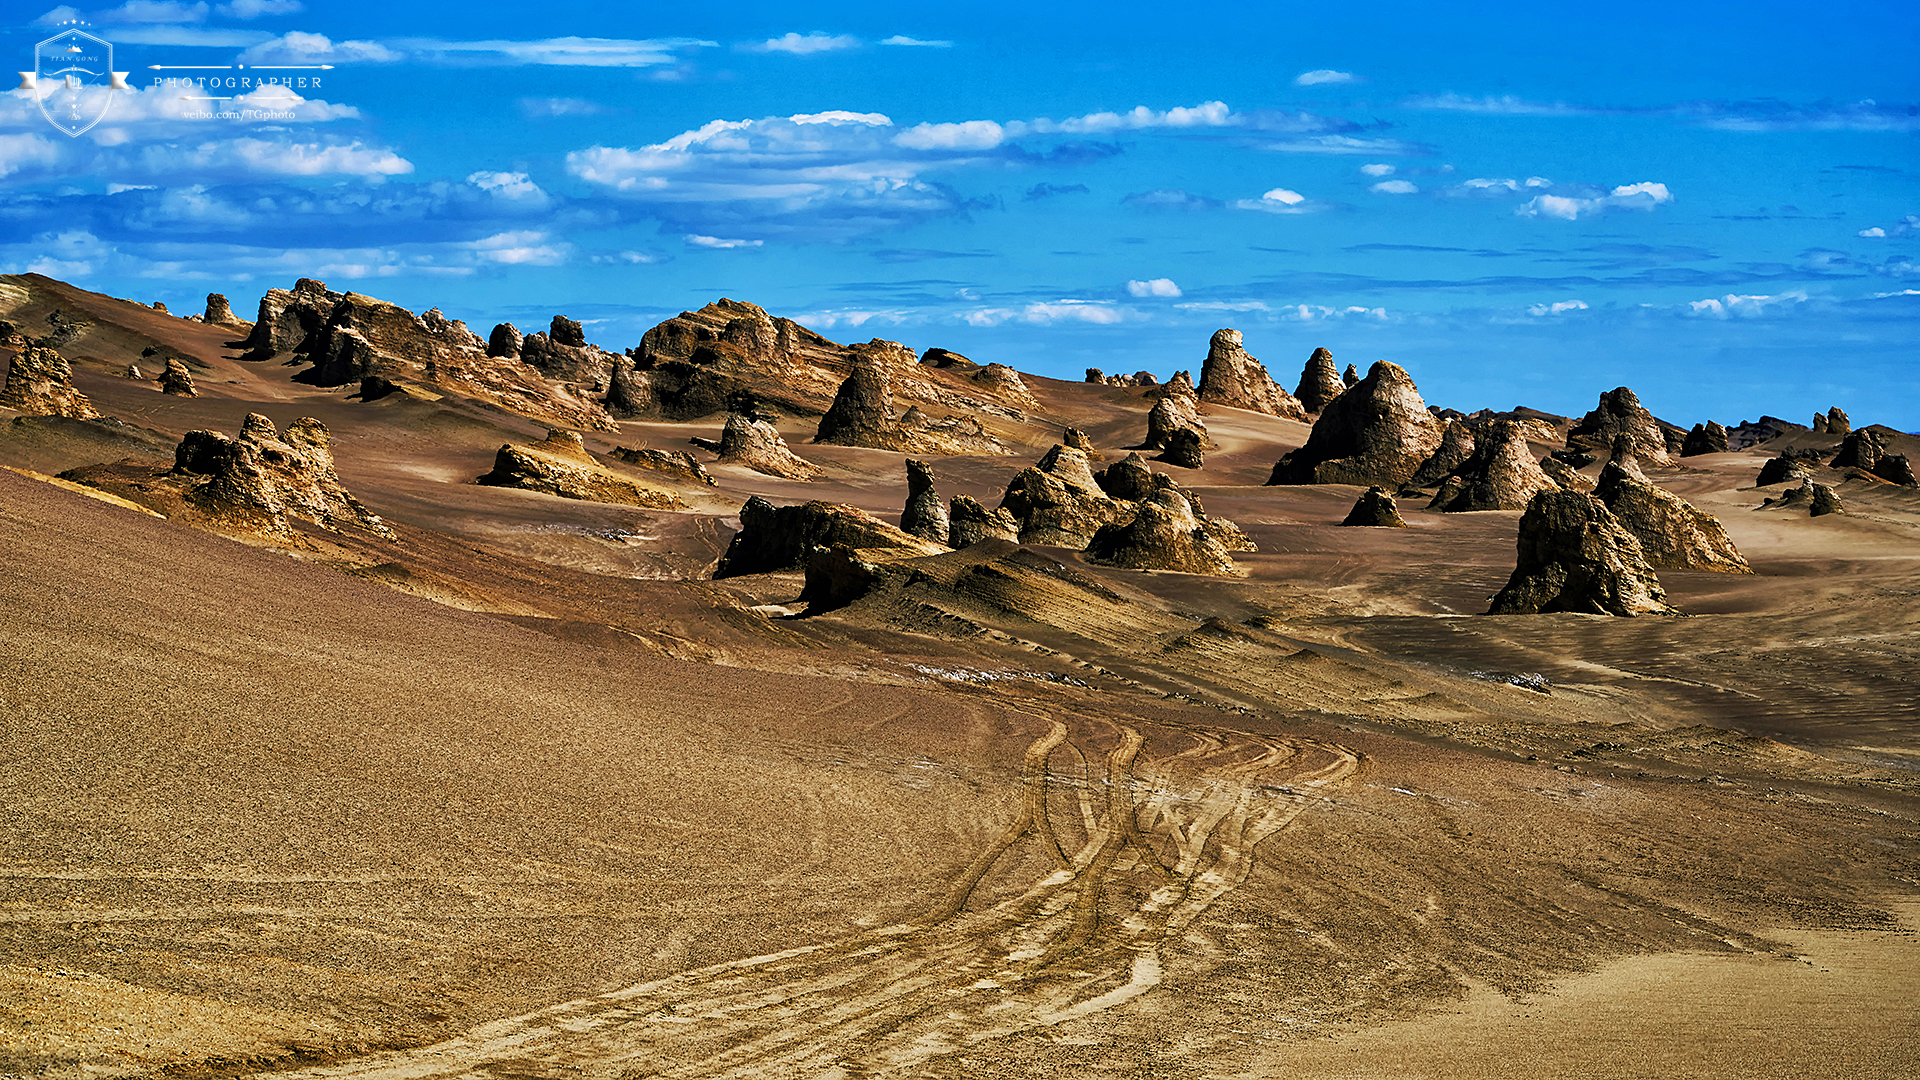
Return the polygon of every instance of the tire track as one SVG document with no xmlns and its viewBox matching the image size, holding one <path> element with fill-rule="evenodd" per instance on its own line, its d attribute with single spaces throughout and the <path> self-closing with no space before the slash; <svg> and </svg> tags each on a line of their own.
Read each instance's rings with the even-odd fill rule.
<svg viewBox="0 0 1920 1080">
<path fill-rule="evenodd" d="M 1150 992 L 1166 977 L 1164 948 L 1251 874 L 1257 848 L 1361 768 L 1361 756 L 1337 744 L 1213 731 L 1178 731 L 1185 745 L 1157 761 L 1147 758 L 1148 736 L 1137 725 L 1098 723 L 1119 735 L 1104 755 L 1104 777 L 1091 776 L 1095 753 L 1081 748 L 1069 721 L 1053 718 L 1023 757 L 1020 813 L 919 918 L 844 939 L 718 964 L 488 1024 L 434 1046 L 275 1076 L 303 1080 L 437 1080 L 558 1075 L 615 1080 L 809 1076 L 837 1067 L 841 1075 L 902 1076 L 925 1062 L 979 1042 L 1090 1016 Z M 1047 811 L 1051 788 L 1078 785 L 1086 835 L 1077 846 L 1064 845 Z M 1085 781 L 1054 776 L 1049 761 L 1064 746 L 1079 754 Z M 1049 868 L 1021 888 L 1015 873 L 1036 853 Z M 1002 899 L 990 904 L 979 896 L 988 882 Z"/>
</svg>

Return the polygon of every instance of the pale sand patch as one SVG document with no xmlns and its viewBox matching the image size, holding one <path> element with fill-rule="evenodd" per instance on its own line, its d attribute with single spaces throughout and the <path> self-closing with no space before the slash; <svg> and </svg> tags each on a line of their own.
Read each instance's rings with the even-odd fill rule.
<svg viewBox="0 0 1920 1080">
<path fill-rule="evenodd" d="M 1920 900 L 1895 905 L 1905 928 L 1891 931 L 1782 930 L 1769 935 L 1793 947 L 1798 958 L 1677 953 L 1627 959 L 1593 973 L 1563 980 L 1552 990 L 1518 1002 L 1480 984 L 1451 1013 L 1335 1034 L 1324 1042 L 1277 1047 L 1264 1055 L 1264 1066 L 1236 1077 L 1283 1076 L 1293 1080 L 1473 1080 L 1480 1078 L 1547 1077 L 1666 1080 L 1682 1077 L 1866 1080 L 1909 1080 L 1920 1073 Z"/>
</svg>

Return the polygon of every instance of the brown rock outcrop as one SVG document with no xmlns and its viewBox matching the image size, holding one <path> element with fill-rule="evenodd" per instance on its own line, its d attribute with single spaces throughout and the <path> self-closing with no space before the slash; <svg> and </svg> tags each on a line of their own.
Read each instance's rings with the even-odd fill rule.
<svg viewBox="0 0 1920 1080">
<path fill-rule="evenodd" d="M 778 429 L 770 422 L 738 413 L 729 415 L 716 448 L 722 463 L 740 465 L 763 474 L 790 479 L 807 480 L 818 474 L 818 467 L 793 454 Z"/>
<path fill-rule="evenodd" d="M 818 501 L 778 507 L 760 496 L 752 496 L 740 511 L 741 526 L 714 571 L 715 578 L 804 569 L 814 549 L 844 545 L 851 549 L 893 549 L 914 555 L 939 554 L 947 548 L 908 534 L 855 507 Z"/>
<path fill-rule="evenodd" d="M 1023 409 L 1036 409 L 1040 406 L 1017 371 L 1003 364 L 993 363 L 981 368 L 969 377 L 983 391 L 1013 403 Z"/>
<path fill-rule="evenodd" d="M 960 549 L 985 540 L 1001 540 L 1019 543 L 1019 523 L 1010 512 L 1002 508 L 996 508 L 990 511 L 969 495 L 957 495 L 950 501 L 949 514 L 950 526 L 946 544 L 955 549 Z"/>
<path fill-rule="evenodd" d="M 1090 460 L 1094 459 L 1097 452 L 1090 439 L 1084 431 L 1075 427 L 1066 427 L 1063 432 L 1062 443 L 1067 446 L 1080 450 L 1088 456 Z"/>
<path fill-rule="evenodd" d="M 1402 490 L 1409 492 L 1421 489 L 1437 487 L 1472 457 L 1476 446 L 1476 440 L 1471 427 L 1459 419 L 1448 419 L 1442 432 L 1439 445 L 1404 484 Z"/>
<path fill-rule="evenodd" d="M 1906 486 L 1920 486 L 1920 478 L 1916 478 L 1915 472 L 1907 455 L 1901 454 L 1886 454 L 1881 456 L 1871 470 L 1874 475 L 1891 483 Z"/>
<path fill-rule="evenodd" d="M 1541 470 L 1564 489 L 1582 492 L 1593 492 L 1597 486 L 1595 480 L 1563 461 L 1550 455 L 1539 462 Z"/>
<path fill-rule="evenodd" d="M 935 487 L 931 470 L 925 462 L 913 459 L 906 459 L 908 494 L 901 518 L 901 529 L 908 534 L 937 543 L 945 544 L 951 532 L 951 521 L 947 504 L 942 501 Z"/>
<path fill-rule="evenodd" d="M 1181 428 L 1173 432 L 1164 451 L 1155 458 L 1160 461 L 1186 469 L 1198 469 L 1204 466 L 1205 437 L 1199 432 L 1191 428 Z"/>
<path fill-rule="evenodd" d="M 478 484 L 540 492 L 570 499 L 619 504 L 654 509 L 675 509 L 682 503 L 674 492 L 650 488 L 600 466 L 585 449 L 580 434 L 554 428 L 542 443 L 527 445 L 504 444 L 497 453 L 492 471 L 477 478 Z"/>
<path fill-rule="evenodd" d="M 205 324 L 250 328 L 250 324 L 235 315 L 226 296 L 218 293 L 209 293 L 206 298 L 204 314 L 202 320 Z"/>
<path fill-rule="evenodd" d="M 1366 378 L 1330 402 L 1314 425 L 1305 445 L 1279 459 L 1267 484 L 1296 484 L 1335 483 L 1398 488 L 1405 484 L 1442 443 L 1443 424 L 1429 413 L 1411 377 L 1400 367 L 1386 360 L 1373 364 Z"/>
<path fill-rule="evenodd" d="M 1163 450 L 1170 446 L 1176 432 L 1190 431 L 1196 434 L 1203 445 L 1208 441 L 1206 429 L 1198 414 L 1198 398 L 1190 394 L 1165 393 L 1155 403 L 1149 412 L 1147 420 L 1147 435 L 1141 447 L 1148 449 Z"/>
<path fill-rule="evenodd" d="M 523 334 L 511 323 L 498 323 L 491 331 L 487 342 L 486 355 L 490 357 L 513 359 L 519 358 L 525 338 Z"/>
<path fill-rule="evenodd" d="M 1846 513 L 1842 500 L 1833 489 L 1825 485 L 1814 483 L 1807 481 L 1812 489 L 1810 500 L 1810 516 L 1823 516 L 1829 514 L 1842 514 Z"/>
<path fill-rule="evenodd" d="M 1725 427 L 1714 421 L 1707 421 L 1696 425 L 1688 432 L 1681 450 L 1681 457 L 1689 457 L 1728 451 L 1728 434 Z"/>
<path fill-rule="evenodd" d="M 1383 487 L 1373 486 L 1361 495 L 1344 520 L 1339 523 L 1343 526 L 1372 527 L 1407 527 L 1390 494 Z"/>
<path fill-rule="evenodd" d="M 1305 410 L 1312 414 L 1320 413 L 1328 403 L 1341 394 L 1349 386 L 1342 379 L 1329 350 L 1317 347 L 1306 362 L 1294 395 Z"/>
<path fill-rule="evenodd" d="M 160 388 L 164 394 L 189 397 L 197 396 L 190 370 L 180 358 L 173 356 L 167 356 L 164 370 L 159 377 Z"/>
<path fill-rule="evenodd" d="M 1810 476 L 1798 459 L 1782 455 L 1765 461 L 1756 481 L 1756 486 L 1764 487 L 1785 483 L 1799 483 L 1809 480 Z"/>
<path fill-rule="evenodd" d="M 521 342 L 517 357 L 551 380 L 575 384 L 596 393 L 608 386 L 615 363 L 619 358 L 587 343 L 580 323 L 556 314 L 551 321 L 549 331 L 529 334 Z M 490 340 L 487 350 L 491 355 L 493 344 Z"/>
<path fill-rule="evenodd" d="M 1567 437 L 1566 447 L 1596 453 L 1606 453 L 1613 450 L 1619 437 L 1625 436 L 1635 457 L 1644 465 L 1670 467 L 1672 462 L 1664 429 L 1642 405 L 1631 388 L 1619 387 L 1600 395 L 1598 405 L 1571 429 Z"/>
<path fill-rule="evenodd" d="M 1880 432 L 1871 428 L 1866 428 L 1846 434 L 1839 450 L 1829 463 L 1835 468 L 1855 467 L 1871 471 L 1888 449 L 1887 441 Z"/>
<path fill-rule="evenodd" d="M 1024 544 L 1043 544 L 1083 549 L 1102 525 L 1112 524 L 1125 516 L 1125 509 L 1104 493 L 1096 482 L 1083 452 L 1057 444 L 1037 464 L 1022 471 L 1009 484 L 1001 505 L 1020 524 L 1019 541 Z"/>
<path fill-rule="evenodd" d="M 665 451 L 649 448 L 616 447 L 609 456 L 626 464 L 662 474 L 677 481 L 714 486 L 717 482 L 691 454 L 681 451 Z"/>
<path fill-rule="evenodd" d="M 129 363 L 123 373 L 123 377 L 131 380 L 140 381 L 145 381 L 146 377 L 137 364 Z"/>
<path fill-rule="evenodd" d="M 1555 488 L 1535 495 L 1519 524 L 1516 567 L 1506 586 L 1493 599 L 1488 615 L 1566 612 L 1623 616 L 1678 613 L 1665 602 L 1665 594 L 1633 534 L 1623 527 L 1597 497 Z"/>
<path fill-rule="evenodd" d="M 1345 386 L 1349 389 L 1358 384 L 1361 379 L 1356 365 L 1350 363 L 1344 370 L 1342 374 L 1342 380 Z"/>
<path fill-rule="evenodd" d="M 941 348 L 929 348 L 922 353 L 919 362 L 924 366 L 936 368 L 955 368 L 963 370 L 978 369 L 981 365 L 960 354 Z"/>
<path fill-rule="evenodd" d="M 1151 569 L 1220 576 L 1239 576 L 1243 574 L 1220 541 L 1202 525 L 1187 497 L 1174 488 L 1161 488 L 1142 502 L 1130 520 L 1100 527 L 1086 546 L 1088 561 L 1130 569 Z"/>
<path fill-rule="evenodd" d="M 1155 474 L 1136 451 L 1119 461 L 1094 475 L 1095 483 L 1111 498 L 1130 501 L 1138 501 L 1146 498 L 1156 490 Z"/>
<path fill-rule="evenodd" d="M 1711 570 L 1716 572 L 1748 574 L 1753 572 L 1717 520 L 1673 494 L 1611 463 L 1603 470 L 1595 493 L 1622 526 L 1635 536 L 1649 565 L 1658 568 Z"/>
<path fill-rule="evenodd" d="M 742 392 L 764 399 L 789 415 L 818 415 L 832 399 L 846 374 L 848 350 L 790 320 L 773 317 L 756 305 L 723 298 L 698 310 L 684 312 L 649 329 L 634 350 L 626 394 L 637 415 L 657 415 L 672 419 L 690 419 L 736 408 Z M 908 351 L 908 363 L 917 363 Z"/>
<path fill-rule="evenodd" d="M 1224 328 L 1213 334 L 1198 389 L 1198 396 L 1201 401 L 1297 420 L 1306 420 L 1306 411 L 1298 400 L 1274 383 L 1264 366 L 1244 350 L 1241 333 L 1232 328 Z"/>
<path fill-rule="evenodd" d="M 67 360 L 52 347 L 27 343 L 16 352 L 10 364 L 4 386 L 0 388 L 0 405 L 30 415 L 52 415 L 78 419 L 89 419 L 102 415 L 92 406 L 88 397 L 73 386 L 71 368 Z"/>
<path fill-rule="evenodd" d="M 836 394 L 833 403 L 821 420 L 814 441 L 820 443 L 934 454 L 1003 453 L 1003 446 L 983 429 L 977 420 L 950 416 L 940 421 L 931 420 L 916 405 L 894 420 L 891 371 L 898 363 L 876 348 L 854 346 L 852 370 Z M 869 346 L 895 345 L 877 341 Z M 913 354 L 904 352 L 910 363 Z"/>
<path fill-rule="evenodd" d="M 1524 510 L 1534 495 L 1542 491 L 1559 490 L 1562 486 L 1542 470 L 1533 457 L 1522 426 L 1512 421 L 1498 420 L 1488 426 L 1472 455 L 1455 470 L 1427 508 L 1443 512 L 1502 510 Z"/>
<path fill-rule="evenodd" d="M 185 496 L 202 510 L 224 520 L 283 534 L 290 532 L 289 515 L 332 529 L 347 523 L 391 539 L 393 532 L 346 489 L 336 473 L 328 429 L 314 418 L 300 418 L 290 424 L 283 439 L 267 416 L 248 414 L 236 439 L 211 430 L 189 431 L 176 449 L 173 477 L 190 482 Z"/>
<path fill-rule="evenodd" d="M 1825 418 L 1825 430 L 1830 434 L 1845 436 L 1852 432 L 1849 416 L 1837 406 L 1832 406 L 1828 411 Z"/>
</svg>

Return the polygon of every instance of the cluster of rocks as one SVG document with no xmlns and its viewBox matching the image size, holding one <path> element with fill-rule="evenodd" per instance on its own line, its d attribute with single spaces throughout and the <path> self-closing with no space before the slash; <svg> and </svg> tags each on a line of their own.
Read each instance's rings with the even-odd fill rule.
<svg viewBox="0 0 1920 1080">
<path fill-rule="evenodd" d="M 1153 392 L 1155 402 L 1148 414 L 1146 436 L 1139 449 L 1160 451 L 1160 458 L 1187 468 L 1199 468 L 1204 462 L 1204 451 L 1212 445 L 1199 411 L 1199 398 L 1187 371 L 1176 371 L 1164 386 Z"/>
<path fill-rule="evenodd" d="M 1848 433 L 1830 463 L 1833 468 L 1854 468 L 1891 483 L 1907 486 L 1920 485 L 1909 459 L 1905 454 L 1891 454 L 1888 437 L 1880 430 L 1870 427 Z"/>
<path fill-rule="evenodd" d="M 649 448 L 615 447 L 608 456 L 629 465 L 657 473 L 679 482 L 715 486 L 716 481 L 693 455 L 682 451 L 665 451 Z"/>
<path fill-rule="evenodd" d="M 1811 431 L 1815 433 L 1845 436 L 1853 430 L 1848 415 L 1837 406 L 1833 406 L 1824 414 L 1816 412 L 1812 417 Z"/>
<path fill-rule="evenodd" d="M 694 438 L 696 444 L 717 454 L 721 463 L 741 466 L 762 474 L 788 479 L 809 480 L 819 472 L 818 467 L 794 454 L 777 428 L 766 414 L 755 411 L 729 413 L 718 441 Z"/>
<path fill-rule="evenodd" d="M 1108 375 L 1098 368 L 1086 368 L 1084 381 L 1088 383 L 1127 387 L 1150 387 L 1158 385 L 1158 380 L 1151 372 L 1140 371 L 1130 376 L 1120 374 Z"/>
<path fill-rule="evenodd" d="M 349 524 L 390 539 L 393 531 L 347 490 L 336 472 L 329 431 L 319 420 L 301 417 L 288 426 L 283 438 L 268 417 L 249 413 L 235 439 L 213 430 L 189 430 L 177 448 L 171 478 L 186 485 L 186 498 L 216 518 L 281 534 L 290 532 L 289 517 L 298 517 L 330 529 Z"/>
<path fill-rule="evenodd" d="M 1263 365 L 1245 350 L 1241 333 L 1236 329 L 1222 328 L 1212 336 L 1197 390 L 1199 400 L 1213 404 L 1243 409 L 1283 418 L 1304 421 L 1308 414 L 1300 401 L 1274 382 Z"/>
<path fill-rule="evenodd" d="M 482 485 L 515 488 L 579 500 L 619 504 L 652 509 L 676 509 L 683 504 L 674 492 L 647 487 L 600 465 L 586 449 L 579 433 L 554 428 L 541 443 L 526 445 L 504 444 L 499 448 L 492 470 L 476 479 Z"/>
<path fill-rule="evenodd" d="M 1488 614 L 1501 615 L 1564 612 L 1620 616 L 1678 613 L 1666 601 L 1666 595 L 1636 538 L 1596 496 L 1558 488 L 1534 495 L 1519 523 L 1516 567 L 1507 584 L 1493 599 Z"/>
<path fill-rule="evenodd" d="M 908 534 L 855 507 L 818 501 L 780 507 L 759 496 L 752 496 L 740 511 L 740 527 L 714 570 L 715 578 L 805 569 L 816 549 L 833 549 L 836 545 L 857 551 L 881 549 L 912 556 L 937 554 L 947 550 L 944 545 Z"/>
<path fill-rule="evenodd" d="M 1427 509 L 1444 512 L 1499 510 L 1524 510 L 1536 493 L 1561 488 L 1560 482 L 1548 475 L 1534 459 L 1526 438 L 1527 430 L 1515 421 L 1497 420 L 1475 439 L 1473 451 L 1447 474 Z"/>
<path fill-rule="evenodd" d="M 1712 421 L 1707 421 L 1696 425 L 1686 435 L 1681 450 L 1681 457 L 1692 457 L 1715 453 L 1721 453 L 1729 451 L 1729 436 L 1724 426 Z"/>
<path fill-rule="evenodd" d="M 1804 510 L 1812 517 L 1846 513 L 1843 501 L 1833 488 L 1815 482 L 1809 477 L 1803 477 L 1798 486 L 1786 488 L 1779 496 L 1766 498 L 1758 509 L 1795 510 Z"/>
<path fill-rule="evenodd" d="M 1629 455 L 1642 466 L 1669 467 L 1673 465 L 1671 451 L 1680 448 L 1669 443 L 1669 431 L 1644 408 L 1632 390 L 1625 386 L 1601 394 L 1597 407 L 1585 415 L 1568 433 L 1566 443 L 1567 448 L 1597 454 L 1606 453 L 1615 461 Z M 1672 428 L 1672 441 L 1676 445 L 1684 440 L 1684 434 Z"/>
<path fill-rule="evenodd" d="M 1604 466 L 1594 494 L 1638 541 L 1648 565 L 1658 568 L 1690 569 L 1742 574 L 1753 572 L 1717 519 L 1617 462 Z"/>
</svg>

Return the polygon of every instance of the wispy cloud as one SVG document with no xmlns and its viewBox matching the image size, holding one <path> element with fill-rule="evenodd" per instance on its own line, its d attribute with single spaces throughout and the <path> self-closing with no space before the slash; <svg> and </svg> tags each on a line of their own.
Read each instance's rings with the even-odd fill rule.
<svg viewBox="0 0 1920 1080">
<path fill-rule="evenodd" d="M 760 247 L 764 245 L 764 240 L 752 239 L 724 238 L 694 234 L 689 234 L 684 237 L 685 242 L 690 246 L 699 248 L 724 250 Z"/>
<path fill-rule="evenodd" d="M 1129 194 L 1122 198 L 1123 204 L 1144 209 L 1179 210 L 1208 210 L 1221 208 L 1224 204 L 1218 200 L 1194 194 L 1179 188 L 1164 188 Z"/>
<path fill-rule="evenodd" d="M 523 116 L 530 118 L 555 118 L 603 115 L 614 111 L 598 103 L 585 99 L 566 97 L 522 97 L 517 103 Z"/>
<path fill-rule="evenodd" d="M 1696 316 L 1723 319 L 1738 317 L 1743 318 L 1759 317 L 1808 302 L 1808 293 L 1798 290 L 1774 295 L 1732 295 L 1689 302 L 1686 313 Z"/>
<path fill-rule="evenodd" d="M 1276 187 L 1267 191 L 1258 199 L 1238 199 L 1232 204 L 1234 208 L 1281 215 L 1290 215 L 1316 213 L 1328 209 L 1328 204 L 1310 199 L 1298 192 L 1285 188 Z"/>
<path fill-rule="evenodd" d="M 1105 301 L 1065 299 L 1053 301 L 1032 303 L 1018 308 L 981 308 L 961 313 L 961 319 L 972 326 L 989 327 L 1013 321 L 1042 326 L 1063 323 L 1085 323 L 1099 325 L 1111 325 L 1125 322 L 1135 316 L 1130 310 Z"/>
<path fill-rule="evenodd" d="M 1818 103 L 1810 105 L 1796 105 L 1769 99 L 1752 101 L 1689 104 L 1676 107 L 1672 114 L 1718 130 L 1747 132 L 1838 131 L 1905 133 L 1920 131 L 1920 108 L 1913 105 L 1883 105 L 1871 99 L 1847 104 Z"/>
<path fill-rule="evenodd" d="M 1045 182 L 1032 186 L 1024 195 L 1022 201 L 1033 201 L 1073 194 L 1089 194 L 1089 188 L 1083 184 L 1059 185 Z"/>
<path fill-rule="evenodd" d="M 1505 115 L 1563 116 L 1591 115 L 1604 110 L 1561 102 L 1544 102 L 1530 101 L 1510 95 L 1476 97 L 1449 92 L 1438 94 L 1423 94 L 1411 96 L 1402 102 L 1405 107 L 1419 109 Z"/>
<path fill-rule="evenodd" d="M 1527 314 L 1537 317 L 1547 317 L 1563 315 L 1572 312 L 1585 311 L 1589 310 L 1589 306 L 1586 302 L 1579 300 L 1570 300 L 1550 303 L 1538 303 L 1527 307 Z"/>
<path fill-rule="evenodd" d="M 1384 181 L 1371 185 L 1369 191 L 1382 194 L 1399 195 L 1417 194 L 1420 190 L 1418 186 L 1406 180 L 1395 179 Z"/>
<path fill-rule="evenodd" d="M 1359 81 L 1358 77 L 1351 73 L 1327 69 L 1320 69 L 1300 73 L 1293 81 L 1296 86 L 1308 86 L 1338 84 L 1349 84 Z"/>
<path fill-rule="evenodd" d="M 216 10 L 221 14 L 244 20 L 249 20 L 262 17 L 273 17 L 297 14 L 305 10 L 304 4 L 299 0 L 232 0 L 232 2 L 220 4 Z"/>
<path fill-rule="evenodd" d="M 543 39 L 517 40 L 502 39 L 462 40 L 431 38 L 402 38 L 383 41 L 379 46 L 410 59 L 426 62 L 475 65 L 494 64 L 599 67 L 647 67 L 676 64 L 687 51 L 716 46 L 717 42 L 689 38 L 631 39 L 568 36 Z"/>
<path fill-rule="evenodd" d="M 941 48 L 953 48 L 953 41 L 919 39 L 903 35 L 895 35 L 879 41 L 880 45 L 891 46 Z"/>
<path fill-rule="evenodd" d="M 1545 194 L 1539 195 L 1515 210 L 1516 215 L 1569 220 L 1593 216 L 1617 209 L 1649 210 L 1672 201 L 1673 197 L 1664 184 L 1655 182 L 1642 182 L 1614 187 L 1608 195 L 1585 198 Z"/>
<path fill-rule="evenodd" d="M 749 51 L 805 56 L 857 48 L 861 45 L 861 39 L 851 35 L 836 35 L 816 31 L 804 35 L 793 32 L 761 42 L 742 46 Z"/>
</svg>

